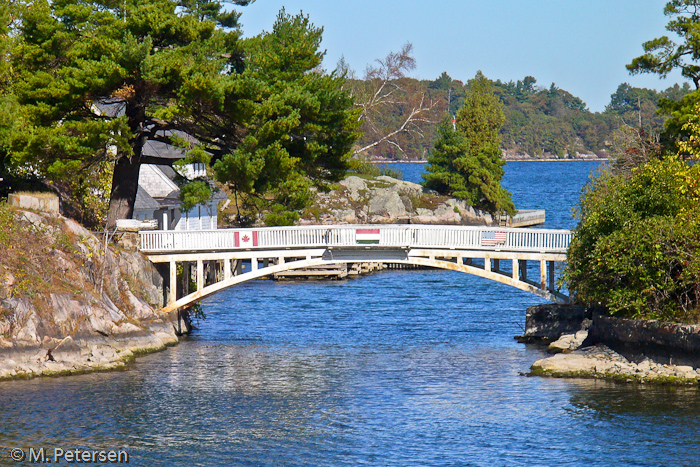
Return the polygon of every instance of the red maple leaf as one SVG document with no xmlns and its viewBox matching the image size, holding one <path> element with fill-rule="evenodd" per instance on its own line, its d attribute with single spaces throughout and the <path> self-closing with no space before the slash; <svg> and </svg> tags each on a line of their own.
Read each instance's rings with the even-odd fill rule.
<svg viewBox="0 0 700 467">
<path fill-rule="evenodd" d="M 246 243 L 250 241 L 250 238 L 247 234 L 242 237 L 242 242 Z"/>
</svg>

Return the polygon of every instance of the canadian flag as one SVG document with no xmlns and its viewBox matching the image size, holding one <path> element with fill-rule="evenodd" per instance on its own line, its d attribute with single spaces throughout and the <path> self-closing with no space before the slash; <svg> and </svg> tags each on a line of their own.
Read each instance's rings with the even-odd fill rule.
<svg viewBox="0 0 700 467">
<path fill-rule="evenodd" d="M 235 243 L 235 247 L 254 247 L 258 246 L 258 235 L 257 231 L 246 231 L 244 232 L 235 232 L 234 235 Z"/>
</svg>

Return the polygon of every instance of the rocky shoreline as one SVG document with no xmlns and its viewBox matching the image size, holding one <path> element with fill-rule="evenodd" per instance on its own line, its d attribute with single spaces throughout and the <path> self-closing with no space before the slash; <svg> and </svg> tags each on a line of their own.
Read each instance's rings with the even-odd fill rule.
<svg viewBox="0 0 700 467">
<path fill-rule="evenodd" d="M 517 161 L 547 162 L 560 161 L 580 161 L 603 160 L 607 160 L 607 158 L 599 156 L 596 154 L 587 154 L 577 153 L 575 157 L 568 157 L 564 158 L 554 157 L 535 157 L 528 154 L 508 153 L 504 153 L 501 159 L 506 162 Z M 429 162 L 426 160 L 402 160 L 375 158 L 370 159 L 372 163 L 382 164 L 397 163 L 420 163 L 424 164 Z"/>
<path fill-rule="evenodd" d="M 574 378 L 585 378 L 604 379 L 628 383 L 677 384 L 686 385 L 695 385 L 700 383 L 700 369 L 689 365 L 678 365 L 659 362 L 655 357 L 642 354 L 636 356 L 626 357 L 602 344 L 577 349 L 569 353 L 561 353 L 535 362 L 532 366 L 529 375 Z"/>
<path fill-rule="evenodd" d="M 139 355 L 160 351 L 179 342 L 171 324 L 164 321 L 159 320 L 147 324 L 142 322 L 140 326 L 131 325 L 124 333 L 107 336 L 90 336 L 75 339 L 71 336 L 67 336 L 62 339 L 46 337 L 39 346 L 19 347 L 15 346 L 0 351 L 0 380 L 27 378 L 38 376 L 59 376 L 91 372 L 123 369 Z"/>
<path fill-rule="evenodd" d="M 609 317 L 597 311 L 569 305 L 543 305 L 528 308 L 525 334 L 517 338 L 522 342 L 534 342 L 549 343 L 547 351 L 555 355 L 534 362 L 527 376 L 604 379 L 627 383 L 669 384 L 684 385 L 700 385 L 700 326 L 682 325 L 651 320 L 634 320 Z"/>
<path fill-rule="evenodd" d="M 54 213 L 47 213 L 4 207 L 15 217 L 16 231 L 27 238 L 12 240 L 16 243 L 5 249 L 0 266 L 0 380 L 72 374 L 125 368 L 137 355 L 162 350 L 177 343 L 179 334 L 188 328 L 178 314 L 162 315 L 155 311 L 162 306 L 164 294 L 162 277 L 155 267 L 139 253 L 109 246 L 77 223 Z"/>
<path fill-rule="evenodd" d="M 499 221 L 490 214 L 471 207 L 463 201 L 427 191 L 419 184 L 396 179 L 388 176 L 381 176 L 374 178 L 365 178 L 357 176 L 349 176 L 340 182 L 337 188 L 327 193 L 316 192 L 314 203 L 303 215 L 299 225 L 333 224 L 408 224 L 413 223 L 439 225 L 498 225 Z"/>
</svg>

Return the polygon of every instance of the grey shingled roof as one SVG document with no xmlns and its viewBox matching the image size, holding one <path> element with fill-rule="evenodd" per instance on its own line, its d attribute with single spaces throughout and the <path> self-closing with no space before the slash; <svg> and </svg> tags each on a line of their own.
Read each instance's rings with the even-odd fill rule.
<svg viewBox="0 0 700 467">
<path fill-rule="evenodd" d="M 177 160 L 185 158 L 186 156 L 182 149 L 159 141 L 148 140 L 143 147 L 143 156 L 150 156 L 165 159 L 170 159 Z"/>
<path fill-rule="evenodd" d="M 171 166 L 157 164 L 159 165 L 155 165 L 156 168 L 160 170 L 163 174 L 171 180 L 174 181 L 178 178 L 182 178 L 181 175 L 176 172 Z"/>
<path fill-rule="evenodd" d="M 135 209 L 160 209 L 160 204 L 153 198 L 139 185 L 137 192 L 135 203 Z"/>
<path fill-rule="evenodd" d="M 181 148 L 158 141 L 148 140 L 145 144 L 143 150 L 143 155 L 158 158 L 173 160 L 178 160 L 187 156 Z M 95 102 L 94 104 L 101 114 L 110 117 L 118 117 L 124 115 L 125 105 L 123 101 L 119 99 L 107 99 Z M 165 136 L 169 136 L 175 134 L 188 141 L 195 142 L 194 138 L 181 131 L 167 131 L 159 133 Z"/>
<path fill-rule="evenodd" d="M 156 167 L 166 175 L 169 179 L 174 181 L 178 178 L 182 178 L 182 176 L 174 170 L 171 166 L 165 165 L 156 165 Z M 208 183 L 210 188 L 212 192 L 212 199 L 218 201 L 228 199 L 228 196 L 221 190 L 211 181 L 209 179 Z M 179 192 L 174 192 L 169 194 L 167 198 L 179 198 Z"/>
</svg>

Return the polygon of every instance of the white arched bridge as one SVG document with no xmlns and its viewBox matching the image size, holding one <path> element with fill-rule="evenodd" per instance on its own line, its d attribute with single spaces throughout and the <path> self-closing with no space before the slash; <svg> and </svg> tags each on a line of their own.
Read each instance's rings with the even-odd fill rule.
<svg viewBox="0 0 700 467">
<path fill-rule="evenodd" d="M 568 297 L 557 292 L 555 285 L 555 262 L 565 261 L 571 233 L 567 230 L 418 225 L 309 226 L 189 231 L 140 231 L 141 250 L 152 262 L 169 264 L 169 288 L 163 313 L 191 305 L 209 295 L 243 282 L 287 271 L 329 264 L 373 262 L 402 264 L 454 270 L 497 281 L 557 302 L 568 302 Z M 197 267 L 192 292 L 187 279 L 177 288 L 179 265 L 181 277 L 192 277 L 192 267 Z M 528 278 L 528 262 L 539 263 L 539 277 Z"/>
</svg>

